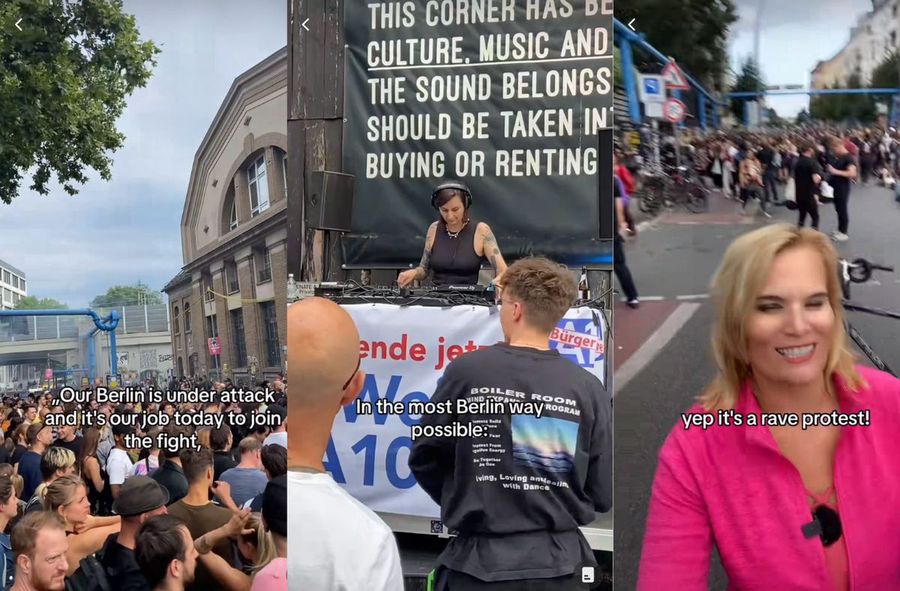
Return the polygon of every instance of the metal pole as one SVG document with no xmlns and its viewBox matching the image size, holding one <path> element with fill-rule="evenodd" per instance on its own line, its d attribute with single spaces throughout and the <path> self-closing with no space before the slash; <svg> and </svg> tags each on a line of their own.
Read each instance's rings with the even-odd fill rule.
<svg viewBox="0 0 900 591">
<path fill-rule="evenodd" d="M 765 0 L 758 0 L 754 32 L 754 52 L 753 57 L 758 71 L 760 71 L 760 42 L 761 18 L 764 7 Z"/>
<path fill-rule="evenodd" d="M 706 102 L 705 98 L 702 94 L 698 93 L 698 109 L 699 121 L 701 129 L 705 131 L 707 129 L 706 120 Z"/>
<path fill-rule="evenodd" d="M 674 136 L 676 157 L 676 166 L 679 167 L 681 166 L 681 149 L 682 149 L 680 140 L 679 125 L 678 123 L 672 122 Z"/>
<path fill-rule="evenodd" d="M 652 138 L 653 154 L 653 160 L 654 168 L 659 168 L 660 164 L 660 153 L 659 130 L 658 120 L 654 118 L 652 120 L 653 140 Z"/>
<path fill-rule="evenodd" d="M 637 125 L 641 121 L 639 100 L 638 98 L 634 74 L 633 57 L 631 45 L 628 40 L 623 40 L 619 46 L 624 87 L 627 99 L 630 119 L 633 124 Z"/>
</svg>

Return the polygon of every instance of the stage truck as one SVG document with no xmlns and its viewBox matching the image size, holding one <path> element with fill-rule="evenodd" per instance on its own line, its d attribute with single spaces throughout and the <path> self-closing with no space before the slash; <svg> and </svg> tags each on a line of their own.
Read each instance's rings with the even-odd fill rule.
<svg viewBox="0 0 900 591">
<path fill-rule="evenodd" d="M 449 533 L 440 521 L 438 508 L 417 485 L 407 466 L 412 428 L 419 420 L 405 409 L 410 402 L 427 403 L 448 359 L 502 339 L 492 295 L 483 288 L 434 292 L 397 289 L 396 273 L 419 263 L 428 227 L 437 218 L 430 201 L 434 186 L 451 179 L 469 187 L 472 217 L 489 224 L 507 261 L 538 254 L 562 262 L 582 276 L 581 301 L 558 326 L 550 345 L 607 383 L 606 346 L 609 322 L 613 226 L 612 173 L 613 22 L 611 0 L 417 0 L 361 3 L 349 0 L 321 3 L 291 1 L 288 145 L 290 150 L 288 193 L 302 207 L 289 210 L 288 270 L 308 289 L 344 305 L 358 325 L 365 348 L 361 367 L 368 375 L 359 405 L 350 405 L 337 417 L 325 464 L 334 478 L 385 520 L 398 535 L 407 576 L 414 580 L 430 570 Z M 603 564 L 611 565 L 612 512 L 599 516 L 583 531 Z M 481 286 L 490 284 L 490 271 L 482 271 Z"/>
</svg>

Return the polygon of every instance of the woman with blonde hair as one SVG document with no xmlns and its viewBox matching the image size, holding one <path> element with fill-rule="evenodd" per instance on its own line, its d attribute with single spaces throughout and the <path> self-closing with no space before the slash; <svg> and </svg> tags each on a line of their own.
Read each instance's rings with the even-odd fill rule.
<svg viewBox="0 0 900 591">
<path fill-rule="evenodd" d="M 784 589 L 799 590 L 900 589 L 900 428 L 900 379 L 855 364 L 847 343 L 836 252 L 823 233 L 776 224 L 741 236 L 729 247 L 712 283 L 716 314 L 712 345 L 718 374 L 697 405 L 682 417 L 661 448 L 651 497 L 637 589 L 706 590 L 711 551 L 714 543 L 729 579 L 729 590 Z"/>
<path fill-rule="evenodd" d="M 95 517 L 91 515 L 87 488 L 83 480 L 77 476 L 64 476 L 57 479 L 47 487 L 44 493 L 44 509 L 58 514 L 65 521 L 68 544 L 66 555 L 69 577 L 73 574 L 82 559 L 100 550 L 107 537 L 111 534 L 119 532 L 121 525 L 121 517 Z"/>
<path fill-rule="evenodd" d="M 267 532 L 259 513 L 250 513 L 245 509 L 233 514 L 228 523 L 207 533 L 195 540 L 195 547 L 199 553 L 199 561 L 206 566 L 224 591 L 249 591 L 252 585 L 253 576 L 265 567 L 278 556 L 271 534 Z M 235 541 L 242 562 L 250 568 L 243 570 L 238 570 L 230 565 L 220 556 L 211 550 L 221 541 L 230 537 Z M 246 570 L 250 570 L 250 575 L 246 574 Z"/>
<path fill-rule="evenodd" d="M 77 474 L 75 454 L 70 450 L 62 447 L 52 446 L 42 455 L 40 466 L 42 478 L 42 483 L 38 485 L 31 499 L 27 502 L 24 513 L 42 510 L 44 496 L 47 486 L 59 477 Z"/>
</svg>

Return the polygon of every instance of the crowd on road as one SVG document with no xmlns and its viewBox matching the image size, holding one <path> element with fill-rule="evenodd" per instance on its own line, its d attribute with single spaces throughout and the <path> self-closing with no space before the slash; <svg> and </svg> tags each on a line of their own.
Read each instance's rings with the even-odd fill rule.
<svg viewBox="0 0 900 591">
<path fill-rule="evenodd" d="M 667 173 L 680 164 L 710 185 L 720 189 L 725 197 L 741 201 L 745 210 L 751 213 L 756 206 L 765 217 L 771 217 L 771 206 L 785 205 L 798 211 L 798 225 L 803 227 L 809 217 L 813 229 L 819 227 L 819 205 L 832 202 L 837 215 L 837 226 L 830 236 L 837 241 L 849 240 L 849 199 L 852 185 L 857 182 L 867 185 L 873 181 L 894 191 L 900 200 L 900 186 L 896 181 L 900 173 L 900 133 L 897 129 L 865 128 L 848 130 L 824 126 L 809 126 L 754 132 L 743 130 L 705 133 L 686 132 L 677 143 L 674 137 L 663 138 L 660 148 L 660 168 Z M 653 157 L 645 145 L 640 152 L 620 153 L 625 166 L 617 168 L 617 175 L 631 172 L 628 183 L 634 184 L 638 174 Z"/>
<path fill-rule="evenodd" d="M 286 382 L 280 378 L 257 386 L 271 393 L 265 402 L 237 402 L 222 395 L 233 390 L 231 382 L 213 382 L 204 378 L 172 379 L 159 402 L 149 399 L 114 402 L 98 401 L 97 390 L 91 389 L 83 402 L 61 402 L 58 390 L 7 396 L 0 403 L 0 588 L 85 591 L 106 588 L 121 590 L 173 589 L 247 591 L 286 590 L 287 522 L 287 484 Z M 173 393 L 195 390 L 215 393 L 205 402 L 189 402 Z M 149 437 L 150 446 L 136 444 L 141 437 Z"/>
</svg>

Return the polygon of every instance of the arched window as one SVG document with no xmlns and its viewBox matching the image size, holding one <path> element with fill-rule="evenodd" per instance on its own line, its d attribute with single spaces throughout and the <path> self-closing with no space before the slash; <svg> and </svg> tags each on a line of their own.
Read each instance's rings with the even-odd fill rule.
<svg viewBox="0 0 900 591">
<path fill-rule="evenodd" d="M 191 327 L 191 318 L 190 303 L 186 302 L 184 304 L 184 318 L 185 332 L 191 332 L 192 328 Z"/>
<path fill-rule="evenodd" d="M 247 174 L 251 211 L 251 216 L 255 217 L 265 211 L 269 206 L 269 195 L 267 179 L 267 173 L 265 153 L 261 153 L 250 164 L 247 169 Z"/>
<path fill-rule="evenodd" d="M 173 321 L 174 333 L 177 334 L 180 332 L 180 326 L 179 309 L 176 304 L 173 311 Z"/>
<path fill-rule="evenodd" d="M 221 234 L 224 235 L 232 231 L 238 227 L 238 220 L 235 196 L 234 184 L 232 182 L 226 193 L 223 205 L 221 221 Z"/>
</svg>

